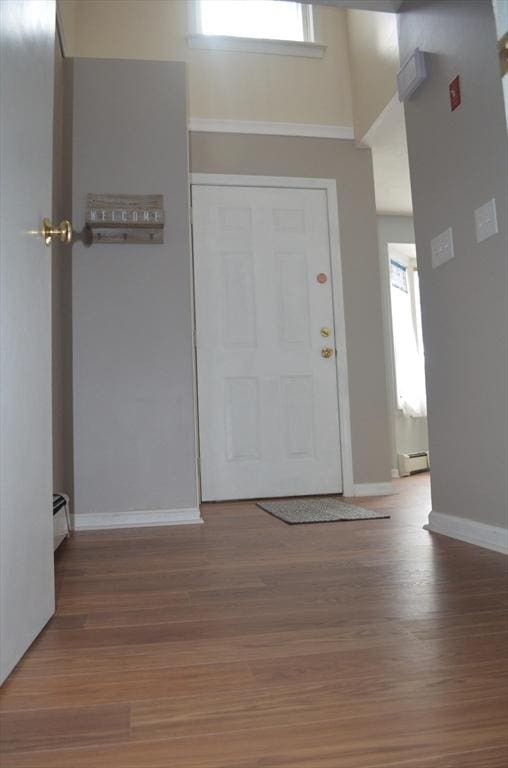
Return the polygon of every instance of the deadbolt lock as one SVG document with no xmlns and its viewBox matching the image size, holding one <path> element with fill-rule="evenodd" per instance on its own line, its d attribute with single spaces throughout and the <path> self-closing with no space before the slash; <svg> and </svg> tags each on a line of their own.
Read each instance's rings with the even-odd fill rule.
<svg viewBox="0 0 508 768">
<path fill-rule="evenodd" d="M 331 329 L 325 326 L 321 328 L 320 333 L 322 337 L 329 337 L 331 334 Z"/>
</svg>

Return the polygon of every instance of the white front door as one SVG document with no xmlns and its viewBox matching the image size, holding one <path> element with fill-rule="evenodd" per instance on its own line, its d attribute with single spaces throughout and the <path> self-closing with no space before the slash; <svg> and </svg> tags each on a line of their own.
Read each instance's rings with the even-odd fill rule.
<svg viewBox="0 0 508 768">
<path fill-rule="evenodd" d="M 202 498 L 208 500 L 335 493 L 342 492 L 342 482 L 329 233 L 326 190 L 313 189 L 194 185 L 192 190 L 195 275 L 198 395 Z"/>
<path fill-rule="evenodd" d="M 51 215 L 52 189 L 52 150 L 55 5 L 53 0 L 0 0 L 0 84 L 2 125 L 0 151 L 0 331 L 1 335 L 0 358 L 0 683 L 5 678 L 54 612 L 51 406 L 51 252 L 39 233 L 43 218 Z"/>
</svg>

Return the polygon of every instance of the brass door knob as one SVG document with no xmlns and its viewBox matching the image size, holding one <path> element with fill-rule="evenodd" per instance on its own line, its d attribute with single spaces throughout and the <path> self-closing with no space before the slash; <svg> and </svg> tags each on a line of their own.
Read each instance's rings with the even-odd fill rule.
<svg viewBox="0 0 508 768">
<path fill-rule="evenodd" d="M 42 233 L 47 247 L 51 244 L 53 238 L 58 238 L 63 243 L 70 244 L 72 240 L 72 224 L 67 220 L 62 220 L 58 226 L 52 225 L 49 219 L 45 218 L 43 221 L 43 229 Z"/>
<path fill-rule="evenodd" d="M 321 356 L 324 358 L 329 358 L 333 356 L 334 352 L 333 348 L 329 347 L 323 347 L 321 350 Z"/>
</svg>

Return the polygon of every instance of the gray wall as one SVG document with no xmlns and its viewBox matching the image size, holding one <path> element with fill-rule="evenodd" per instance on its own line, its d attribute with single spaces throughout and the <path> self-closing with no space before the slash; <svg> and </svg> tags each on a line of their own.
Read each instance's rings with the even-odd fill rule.
<svg viewBox="0 0 508 768">
<path fill-rule="evenodd" d="M 70 247 L 54 239 L 52 243 L 52 379 L 53 433 L 53 489 L 69 494 L 73 505 L 73 437 L 72 378 L 72 261 Z M 57 223 L 64 219 L 72 219 L 72 60 L 63 58 L 58 35 L 55 44 L 54 115 L 53 138 L 53 183 L 52 222 Z"/>
<path fill-rule="evenodd" d="M 62 388 L 62 402 L 60 406 L 62 410 L 63 481 L 64 491 L 70 495 L 72 508 L 74 503 L 74 443 L 73 438 L 74 420 L 73 397 L 73 324 L 72 301 L 72 252 L 65 245 L 65 255 L 61 262 L 61 317 L 62 371 L 63 375 Z M 73 191 L 73 59 L 63 58 L 63 97 L 62 112 L 63 120 L 62 143 L 62 163 L 63 177 L 61 183 L 61 214 L 63 218 L 73 221 L 72 195 Z"/>
<path fill-rule="evenodd" d="M 429 412 L 429 436 L 432 465 L 433 510 L 499 526 L 507 526 L 507 468 L 508 464 L 507 371 L 508 284 L 507 263 L 507 155 L 506 128 L 493 15 L 490 1 L 451 1 L 405 2 L 399 24 L 401 61 L 418 46 L 429 53 L 429 78 L 405 105 L 416 239 L 420 270 Z M 492 197 L 496 198 L 500 234 L 476 245 L 473 211 Z M 453 229 L 455 258 L 435 270 L 431 269 L 430 240 L 451 225 Z M 451 113 L 448 100 L 448 85 L 457 74 L 461 77 L 462 105 Z"/>
<path fill-rule="evenodd" d="M 73 171 L 73 215 L 75 230 L 84 226 L 85 197 L 87 192 L 122 193 L 163 193 L 166 211 L 165 245 L 73 245 L 73 333 L 75 512 L 79 514 L 136 510 L 193 508 L 197 506 L 191 298 L 185 69 L 182 63 L 116 60 L 80 59 L 74 60 Z"/>
<path fill-rule="evenodd" d="M 208 133 L 191 133 L 191 172 L 329 178 L 337 180 L 346 324 L 352 433 L 354 483 L 389 481 L 391 465 L 390 429 L 388 416 L 376 220 L 371 150 L 357 150 L 352 141 L 289 137 Z"/>
<path fill-rule="evenodd" d="M 408 417 L 401 413 L 396 404 L 396 391 L 393 350 L 393 340 L 391 318 L 389 261 L 388 250 L 388 243 L 415 243 L 413 218 L 409 216 L 382 215 L 378 217 L 378 234 L 382 299 L 383 303 L 386 365 L 387 375 L 388 406 L 390 417 L 392 437 L 392 468 L 397 469 L 397 454 L 428 449 L 428 439 L 427 418 Z"/>
<path fill-rule="evenodd" d="M 63 401 L 64 397 L 63 334 L 64 328 L 62 302 L 63 304 L 63 278 L 64 264 L 69 246 L 66 246 L 54 239 L 51 246 L 52 252 L 52 407 L 53 411 L 52 428 L 53 452 L 53 490 L 66 491 L 65 482 L 64 417 Z M 53 146 L 52 222 L 57 223 L 63 218 L 63 185 L 64 179 L 63 148 L 64 114 L 63 110 L 64 92 L 64 60 L 62 56 L 58 34 L 55 39 L 54 98 Z"/>
</svg>

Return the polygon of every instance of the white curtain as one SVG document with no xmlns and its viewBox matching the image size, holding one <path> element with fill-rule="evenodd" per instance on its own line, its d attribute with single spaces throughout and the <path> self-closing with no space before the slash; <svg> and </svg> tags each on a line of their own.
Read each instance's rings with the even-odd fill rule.
<svg viewBox="0 0 508 768">
<path fill-rule="evenodd" d="M 405 266 L 391 260 L 391 295 L 397 401 L 399 407 L 406 416 L 423 417 L 427 415 L 423 346 L 421 332 L 421 321 L 418 277 L 416 271 L 409 272 Z"/>
</svg>

